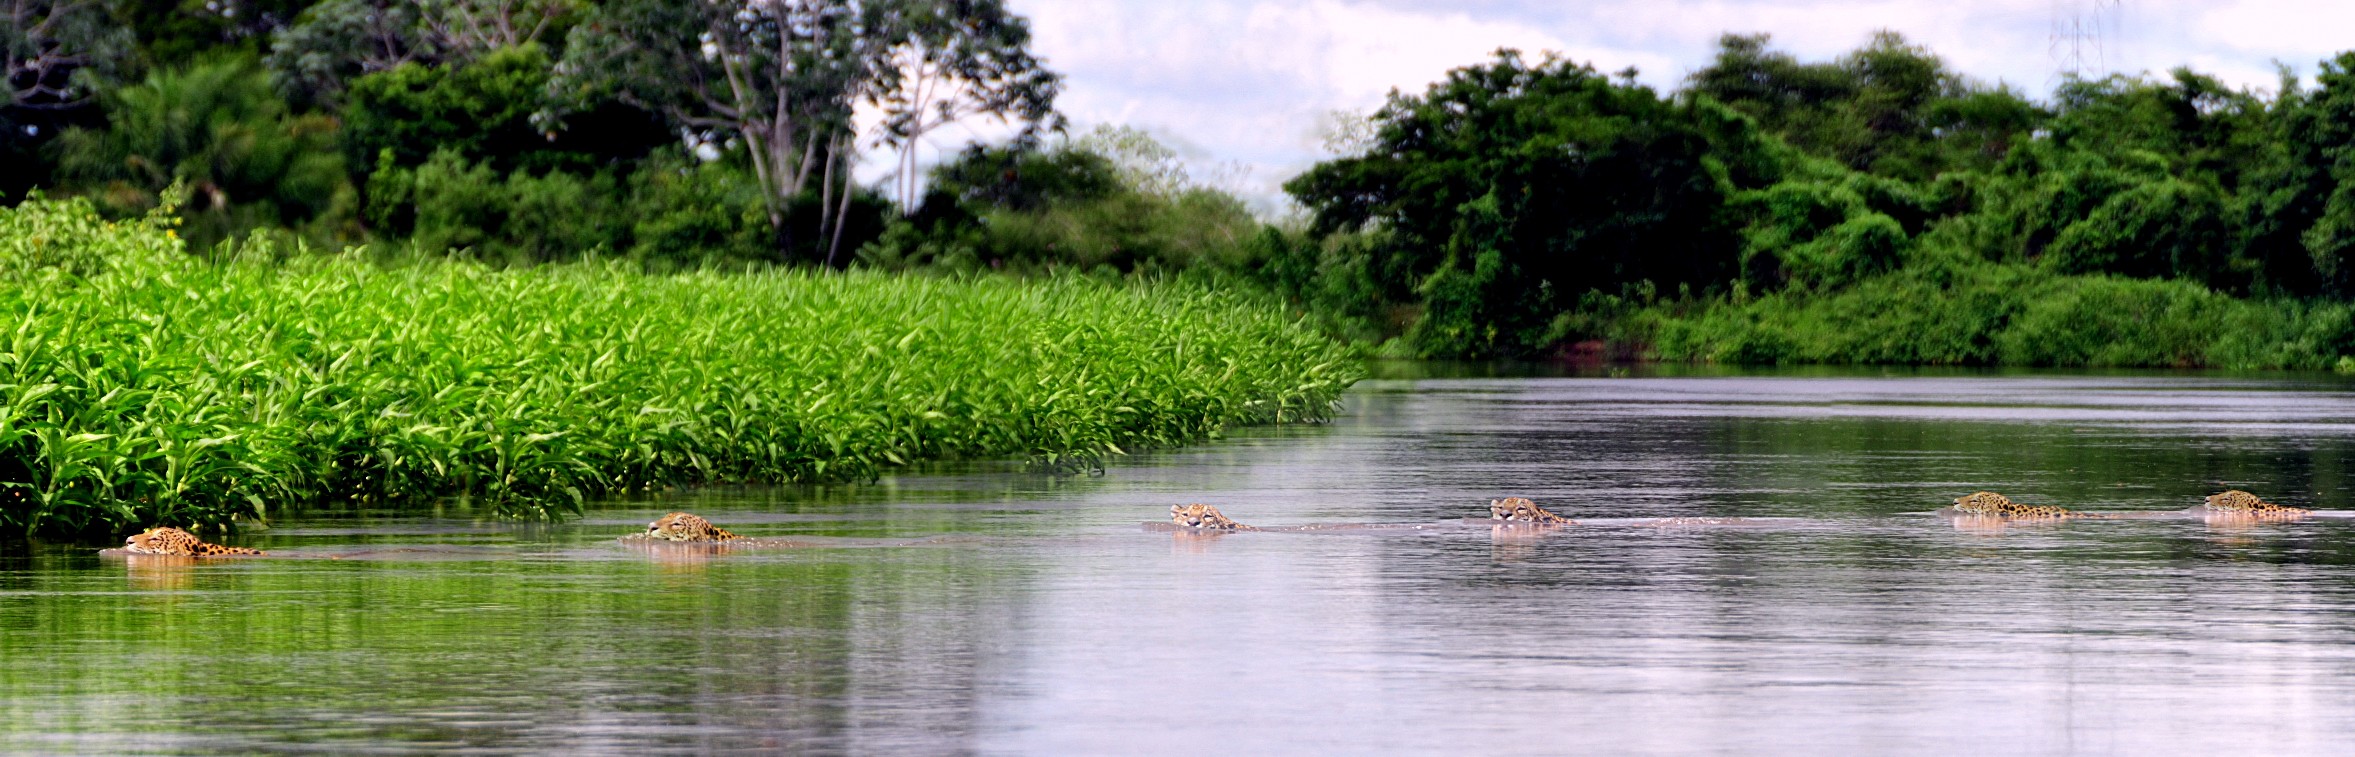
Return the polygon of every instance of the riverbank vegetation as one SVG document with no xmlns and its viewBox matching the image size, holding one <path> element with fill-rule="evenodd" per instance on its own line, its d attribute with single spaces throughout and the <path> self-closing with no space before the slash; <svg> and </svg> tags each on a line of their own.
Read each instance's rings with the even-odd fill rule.
<svg viewBox="0 0 2355 757">
<path fill-rule="evenodd" d="M 1230 424 L 1321 419 L 1362 368 L 1340 346 L 1258 299 L 1179 282 L 1103 281 L 1082 277 L 928 276 L 771 270 L 647 273 L 630 264 L 595 262 L 501 269 L 461 260 L 370 261 L 359 254 L 299 254 L 262 239 L 191 256 L 163 215 L 110 223 L 89 202 L 34 200 L 0 214 L 0 310 L 7 318 L 0 373 L 0 530 L 75 535 L 155 524 L 219 524 L 296 504 L 348 501 L 389 504 L 467 497 L 484 512 L 531 515 L 574 510 L 584 498 L 676 484 L 863 479 L 895 466 L 942 458 L 1029 456 L 1065 462 L 1203 438 Z"/>
<path fill-rule="evenodd" d="M 1832 61 L 1799 61 L 1761 36 L 1726 36 L 1715 59 L 1668 93 L 1569 60 L 1505 51 L 1336 124 L 1325 161 L 1284 183 L 1297 213 L 1246 205 L 1232 171 L 1188 162 L 1138 128 L 1070 129 L 1053 107 L 1063 79 L 1032 53 L 1027 21 L 996 0 L 732 3 L 691 0 L 213 0 L 173 4 L 32 0 L 0 18 L 0 204 L 14 206 L 0 239 L 17 356 L 0 467 L 0 530 L 85 531 L 147 521 L 218 522 L 277 502 L 467 496 L 503 512 L 534 513 L 649 483 L 856 477 L 913 459 L 994 454 L 1059 456 L 1194 438 L 1229 422 L 1316 416 L 1355 373 L 1316 330 L 1391 357 L 1644 359 L 1708 362 L 2355 368 L 2355 52 L 2269 91 L 2236 89 L 2196 72 L 2066 79 L 2046 97 L 1971 79 L 1892 32 Z M 915 146 L 953 124 L 998 123 L 1007 137 L 921 166 Z M 895 168 L 872 185 L 853 177 L 880 158 Z"/>
<path fill-rule="evenodd" d="M 2048 94 L 1975 80 L 1892 32 L 1832 61 L 1799 61 L 1763 35 L 1726 35 L 1714 60 L 1667 93 L 1573 61 L 1506 51 L 1337 124 L 1327 160 L 1285 183 L 1297 215 L 1252 208 L 1145 132 L 1109 124 L 1071 132 L 1052 106 L 1063 80 L 1031 52 L 1027 22 L 997 2 L 816 2 L 745 6 L 666 0 L 479 2 L 472 0 L 224 0 L 161 15 L 109 0 L 41 0 L 8 24 L 9 101 L 0 113 L 0 198 L 35 189 L 89 200 L 112 219 L 137 218 L 175 181 L 194 189 L 181 230 L 198 251 L 260 231 L 281 243 L 525 266 L 597 258 L 655 271 L 756 267 L 1152 275 L 1173 272 L 1276 295 L 1329 333 L 1396 357 L 2315 368 L 2355 357 L 2355 190 L 2344 156 L 2355 143 L 2355 52 L 2324 62 L 2311 82 L 2286 75 L 2273 91 L 2235 89 L 2196 71 L 2066 78 Z M 1011 137 L 921 166 L 912 146 L 952 123 L 1002 122 Z M 888 157 L 895 170 L 873 186 L 853 180 L 853 165 Z"/>
<path fill-rule="evenodd" d="M 2067 78 L 2047 101 L 1956 74 L 1931 52 L 1888 32 L 1839 60 L 1809 63 L 1773 50 L 1766 36 L 1726 36 L 1716 59 L 1670 96 L 1569 61 L 1506 53 L 1417 93 L 1396 95 L 1369 119 L 1367 140 L 1286 185 L 1315 218 L 1293 254 L 1318 257 L 1286 290 L 1393 336 L 1391 353 L 1431 357 L 1599 356 L 1750 363 L 1800 362 L 2313 368 L 2355 364 L 2354 252 L 2355 174 L 2342 165 L 2355 142 L 2355 52 L 2324 62 L 2313 88 L 2286 74 L 2277 92 L 2240 91 L 2185 68 L 2161 77 Z"/>
</svg>

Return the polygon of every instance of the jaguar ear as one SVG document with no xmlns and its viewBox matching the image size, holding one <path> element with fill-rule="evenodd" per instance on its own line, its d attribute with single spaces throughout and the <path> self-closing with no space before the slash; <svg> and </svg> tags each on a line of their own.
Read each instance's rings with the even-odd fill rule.
<svg viewBox="0 0 2355 757">
<path fill-rule="evenodd" d="M 1175 515 L 1183 513 L 1186 508 L 1182 505 L 1170 505 L 1170 514 Z"/>
</svg>

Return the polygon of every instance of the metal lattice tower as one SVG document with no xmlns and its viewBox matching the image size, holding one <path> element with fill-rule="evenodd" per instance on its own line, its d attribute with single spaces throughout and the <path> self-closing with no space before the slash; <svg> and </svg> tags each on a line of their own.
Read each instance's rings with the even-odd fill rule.
<svg viewBox="0 0 2355 757">
<path fill-rule="evenodd" d="M 2105 41 L 2116 31 L 2123 0 L 2054 0 L 2049 46 L 2059 75 L 2083 76 L 2105 72 L 2111 67 Z"/>
</svg>

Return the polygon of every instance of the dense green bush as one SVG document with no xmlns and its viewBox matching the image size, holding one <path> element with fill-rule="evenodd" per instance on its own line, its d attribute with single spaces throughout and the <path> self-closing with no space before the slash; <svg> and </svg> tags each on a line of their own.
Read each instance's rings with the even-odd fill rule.
<svg viewBox="0 0 2355 757">
<path fill-rule="evenodd" d="M 1255 264 L 1248 242 L 1262 227 L 1240 200 L 1222 192 L 1177 181 L 1146 187 L 1115 162 L 1074 143 L 1050 149 L 977 148 L 933 169 L 926 203 L 908 218 L 895 222 L 859 254 L 867 265 L 899 270 L 921 265 L 961 270 L 1010 268 L 1020 271 L 1063 269 L 1139 272 L 1194 270 L 1245 273 Z"/>
<path fill-rule="evenodd" d="M 1947 171 L 1987 169 L 2047 116 L 2038 107 L 2011 89 L 1981 86 L 1948 69 L 1944 60 L 1893 32 L 1883 31 L 1859 49 L 1828 63 L 1802 63 L 1788 54 L 1770 49 L 1768 35 L 1725 35 L 1714 61 L 1688 78 L 1688 93 L 1723 103 L 1757 120 L 1764 129 L 1811 155 L 1826 157 L 1852 169 L 1907 181 L 1926 182 Z"/>
<path fill-rule="evenodd" d="M 779 260 L 779 254 L 757 188 L 741 170 L 723 163 L 701 163 L 670 154 L 647 159 L 623 180 L 606 170 L 584 175 L 559 170 L 499 172 L 487 163 L 469 162 L 453 150 L 441 150 L 414 168 L 398 166 L 388 151 L 380 156 L 378 170 L 368 178 L 367 218 L 375 229 L 405 239 L 411 248 L 430 254 L 457 253 L 474 259 L 509 264 L 575 260 L 591 256 L 620 257 L 665 270 Z M 805 254 L 815 254 L 816 239 L 804 239 Z M 799 219 L 801 228 L 814 229 L 815 220 Z"/>
<path fill-rule="evenodd" d="M 153 72 L 139 84 L 105 92 L 106 128 L 75 128 L 58 139 L 62 173 L 70 186 L 121 216 L 155 207 L 166 187 L 181 183 L 193 191 L 185 211 L 189 236 L 202 245 L 261 227 L 297 227 L 323 217 L 330 223 L 350 213 L 351 195 L 336 148 L 337 124 L 323 115 L 292 113 L 272 86 L 269 76 L 248 59 L 232 58 Z"/>
<path fill-rule="evenodd" d="M 2180 180 L 2166 179 L 2142 183 L 2114 194 L 2056 235 L 2042 257 L 2045 263 L 2063 273 L 2107 272 L 2143 278 L 2222 279 L 2232 271 L 2220 260 L 2228 255 L 2229 229 L 2222 197 L 2212 190 Z"/>
<path fill-rule="evenodd" d="M 1667 304 L 1642 309 L 1620 322 L 1620 339 L 1647 345 L 1659 359 L 1736 363 L 1956 364 L 2097 367 L 2330 368 L 2355 351 L 2355 323 L 2346 304 L 2274 299 L 2239 299 L 2187 281 L 2096 275 L 2060 275 L 2045 269 L 1973 261 L 1957 257 L 1913 266 L 1828 293 L 1780 293 L 1739 302 L 1728 299 Z"/>
<path fill-rule="evenodd" d="M 694 162 L 670 152 L 655 156 L 630 174 L 624 207 L 628 234 L 627 256 L 649 264 L 692 267 L 701 265 L 775 259 L 776 247 L 758 186 L 737 167 L 721 163 Z"/>
<path fill-rule="evenodd" d="M 1615 293 L 1628 286 L 1709 288 L 1729 283 L 1739 271 L 1739 237 L 1723 211 L 1735 188 L 1711 150 L 1728 140 L 1714 111 L 1682 106 L 1630 81 L 1616 82 L 1588 67 L 1552 57 L 1532 62 L 1508 50 L 1486 64 L 1456 69 L 1421 95 L 1396 94 L 1374 117 L 1375 135 L 1363 152 L 1320 164 L 1284 185 L 1314 215 L 1314 230 L 1327 234 L 1378 227 L 1390 232 L 1394 247 L 1377 252 L 1385 300 L 1424 303 L 1429 323 L 1409 329 L 1414 352 L 1426 355 L 1513 356 L 1540 350 L 1554 315 L 1587 292 Z"/>
<path fill-rule="evenodd" d="M 579 265 L 500 269 L 440 260 L 387 269 L 351 256 L 303 257 L 284 262 L 202 261 L 184 254 L 162 220 L 110 225 L 80 200 L 0 210 L 0 269 L 41 281 L 0 287 L 0 313 L 13 323 L 0 348 L 0 527 L 12 532 L 92 534 L 155 524 L 213 524 L 324 500 L 419 501 L 462 496 L 494 512 L 525 515 L 564 511 L 596 495 L 663 484 L 869 478 L 884 468 L 943 457 L 1099 455 L 1199 438 L 1230 424 L 1322 418 L 1360 370 L 1339 346 L 1257 301 L 1185 284 L 1112 284 L 1079 277 L 1031 280 L 786 272 L 646 274 L 631 266 Z"/>
<path fill-rule="evenodd" d="M 531 114 L 543 104 L 551 62 L 537 45 L 500 50 L 469 66 L 423 65 L 411 62 L 354 80 L 343 98 L 347 156 L 356 165 L 375 165 L 388 152 L 395 166 L 414 166 L 445 150 L 469 160 L 493 160 L 502 172 L 546 153 L 549 141 L 531 122 Z M 553 166 L 534 165 L 543 170 Z"/>
<path fill-rule="evenodd" d="M 440 150 L 416 168 L 396 168 L 387 149 L 369 183 L 368 217 L 377 228 L 404 234 L 416 248 L 433 252 L 454 251 L 484 260 L 519 263 L 573 259 L 601 251 L 612 253 L 625 238 L 630 220 L 615 212 L 618 193 L 610 173 L 584 178 L 556 170 L 536 175 L 524 168 L 502 175 L 486 164 L 466 162 L 455 150 Z"/>
</svg>

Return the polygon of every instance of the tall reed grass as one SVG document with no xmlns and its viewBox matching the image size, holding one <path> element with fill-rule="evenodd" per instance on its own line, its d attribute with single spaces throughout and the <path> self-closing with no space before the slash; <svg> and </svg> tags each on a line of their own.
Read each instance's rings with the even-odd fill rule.
<svg viewBox="0 0 2355 757">
<path fill-rule="evenodd" d="M 918 460 L 965 457 L 1094 455 L 1198 439 L 1230 424 L 1321 419 L 1362 370 L 1343 348 L 1260 303 L 1183 284 L 1112 284 L 1083 279 L 937 278 L 771 271 L 650 275 L 629 268 L 586 264 L 503 270 L 445 261 L 386 266 L 338 255 L 257 261 L 258 243 L 237 260 L 203 262 L 186 255 L 163 218 L 108 225 L 85 202 L 33 200 L 0 216 L 0 527 L 13 532 L 87 535 L 153 524 L 216 525 L 322 499 L 418 503 L 462 496 L 505 515 L 540 516 L 576 509 L 585 498 L 657 485 L 865 478 Z"/>
</svg>

